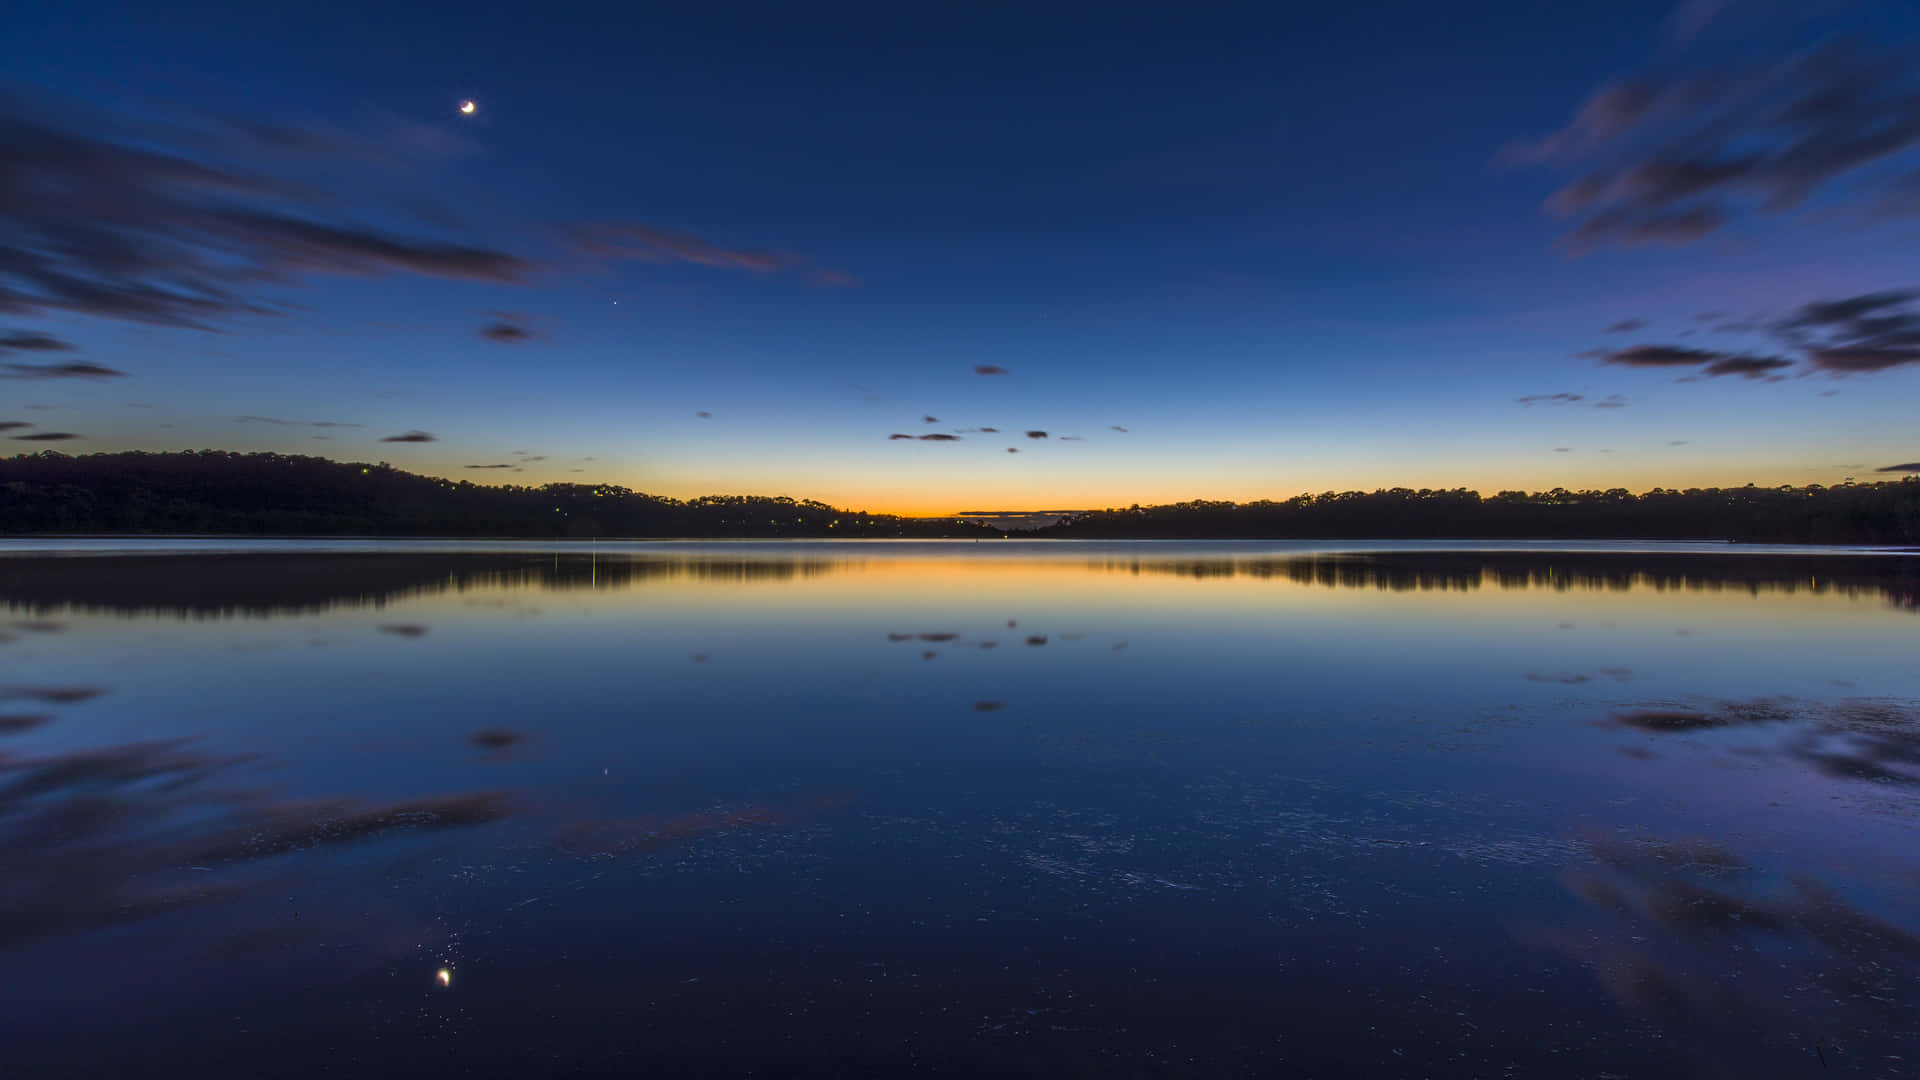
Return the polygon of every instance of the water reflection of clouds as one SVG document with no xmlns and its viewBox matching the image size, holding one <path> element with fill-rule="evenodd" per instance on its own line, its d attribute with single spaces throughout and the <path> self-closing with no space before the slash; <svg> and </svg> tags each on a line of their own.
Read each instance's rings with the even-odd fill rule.
<svg viewBox="0 0 1920 1080">
<path fill-rule="evenodd" d="M 304 852 L 358 847 L 391 837 L 478 828 L 528 814 L 530 799 L 500 790 L 465 791 L 376 802 L 350 798 L 294 798 L 262 785 L 255 757 L 215 754 L 191 739 L 175 739 L 121 744 L 39 756 L 0 756 L 0 937 L 0 953 L 38 941 L 244 899 L 270 887 L 277 893 L 312 884 L 329 873 L 329 864 L 282 858 Z M 567 856 L 629 856 L 645 854 L 738 830 L 782 828 L 804 815 L 845 805 L 851 795 L 838 793 L 802 799 L 794 811 L 753 804 L 657 816 L 582 815 L 571 799 L 548 807 L 546 851 Z M 231 938 L 205 943 L 219 950 L 290 944 L 301 937 L 268 912 L 269 928 L 230 926 Z M 475 748 L 498 755 L 523 743 L 521 732 L 486 728 L 468 738 Z"/>
<path fill-rule="evenodd" d="M 1805 702 L 1788 699 L 1767 699 L 1750 701 L 1720 702 L 1701 707 L 1658 705 L 1616 712 L 1607 723 L 1660 737 L 1754 729 L 1778 730 L 1780 737 L 1777 743 L 1740 747 L 1742 754 L 1760 757 L 1777 757 L 1830 778 L 1904 787 L 1920 787 L 1920 707 L 1904 702 L 1854 698 L 1837 702 Z"/>
<path fill-rule="evenodd" d="M 242 756 L 211 754 L 182 739 L 118 745 L 49 755 L 0 759 L 0 907 L 0 949 L 237 898 L 266 885 L 275 857 L 302 850 L 362 843 L 388 833 L 470 827 L 499 821 L 510 813 L 510 802 L 499 792 L 472 792 L 365 806 L 348 800 L 312 801 L 277 796 L 247 781 Z"/>
<path fill-rule="evenodd" d="M 1908 989 L 1920 972 L 1920 935 L 1871 913 L 1811 874 L 1782 876 L 1717 843 L 1705 840 L 1595 835 L 1586 840 L 1588 859 L 1562 873 L 1564 887 L 1587 904 L 1587 915 L 1578 921 L 1526 931 L 1522 937 L 1559 950 L 1586 966 L 1619 1004 L 1660 1026 L 1692 1075 L 1777 1075 L 1794 1060 L 1808 1073 L 1830 1064 L 1870 1075 L 1896 1075 L 1920 1011 Z"/>
</svg>

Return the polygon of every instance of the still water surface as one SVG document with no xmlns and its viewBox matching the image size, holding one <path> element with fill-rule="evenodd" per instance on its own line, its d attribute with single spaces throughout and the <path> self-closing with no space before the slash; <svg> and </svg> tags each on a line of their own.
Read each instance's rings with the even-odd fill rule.
<svg viewBox="0 0 1920 1080">
<path fill-rule="evenodd" d="M 1915 1076 L 1920 1055 L 1920 556 L 1705 545 L 862 543 L 602 545 L 77 541 L 0 545 L 0 1033 L 9 1075 L 1134 1076 Z"/>
</svg>

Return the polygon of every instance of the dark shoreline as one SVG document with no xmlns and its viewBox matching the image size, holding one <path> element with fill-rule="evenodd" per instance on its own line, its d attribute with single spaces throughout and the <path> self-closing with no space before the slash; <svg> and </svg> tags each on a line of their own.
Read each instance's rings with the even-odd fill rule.
<svg viewBox="0 0 1920 1080">
<path fill-rule="evenodd" d="M 0 459 L 0 531 L 10 535 L 504 538 L 711 537 L 718 539 L 832 538 L 1000 539 L 1000 530 L 961 519 L 876 514 L 783 496 L 662 497 L 612 484 L 485 485 L 405 472 L 385 463 L 336 462 L 318 457 L 200 451 L 69 456 L 48 451 Z M 1689 540 L 1706 536 L 1737 542 L 1898 546 L 1920 546 L 1920 477 L 1859 484 L 1727 488 L 1504 491 L 1486 495 L 1468 488 L 1329 492 L 1250 502 L 1204 501 L 1083 511 L 1027 534 L 1037 539 L 1346 539 L 1363 535 L 1390 539 Z"/>
</svg>

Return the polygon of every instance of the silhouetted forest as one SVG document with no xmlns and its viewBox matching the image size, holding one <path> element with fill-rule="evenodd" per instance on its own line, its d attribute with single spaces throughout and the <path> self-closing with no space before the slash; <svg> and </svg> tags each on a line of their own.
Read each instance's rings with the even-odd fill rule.
<svg viewBox="0 0 1920 1080">
<path fill-rule="evenodd" d="M 482 485 L 410 474 L 384 463 L 340 463 L 317 457 L 211 451 L 163 453 L 130 452 L 71 456 L 51 451 L 0 459 L 0 532 L 503 537 L 998 537 L 995 529 L 944 519 L 916 519 L 838 509 L 818 502 L 781 497 L 711 496 L 682 501 L 606 484 Z"/>
<path fill-rule="evenodd" d="M 786 497 L 716 496 L 681 501 L 605 484 L 483 485 L 406 473 L 387 464 L 342 463 L 316 457 L 216 451 L 67 455 L 52 451 L 0 459 L 0 532 L 497 537 L 998 537 L 996 529 L 949 519 L 918 519 L 859 512 Z M 1068 539 L 1497 539 L 1698 539 L 1793 543 L 1920 545 L 1920 477 L 1872 484 L 1724 489 L 1503 492 L 1487 497 L 1467 489 L 1340 492 L 1248 503 L 1200 502 L 1084 512 L 1028 536 Z"/>
<path fill-rule="evenodd" d="M 1302 495 L 1289 500 L 1242 503 L 1197 501 L 1167 505 L 1084 512 L 1037 532 L 1037 536 L 1067 539 L 1642 539 L 1893 545 L 1920 544 L 1920 478 L 1878 483 L 1768 488 L 1654 489 L 1638 496 L 1624 489 L 1574 492 L 1559 488 L 1540 493 L 1505 491 L 1489 497 L 1468 489 L 1430 490 L 1394 489 Z"/>
</svg>

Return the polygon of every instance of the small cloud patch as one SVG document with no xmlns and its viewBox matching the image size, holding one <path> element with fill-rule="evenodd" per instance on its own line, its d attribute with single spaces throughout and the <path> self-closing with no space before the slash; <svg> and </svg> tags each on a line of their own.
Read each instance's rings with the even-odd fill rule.
<svg viewBox="0 0 1920 1080">
<path fill-rule="evenodd" d="M 486 340 L 501 344 L 519 344 L 531 339 L 533 333 L 522 326 L 506 322 L 495 322 L 487 325 L 479 331 L 480 336 Z"/>
<path fill-rule="evenodd" d="M 124 372 L 93 363 L 31 364 L 8 363 L 0 366 L 6 373 L 5 378 L 22 379 L 118 378 L 126 376 Z"/>
</svg>

